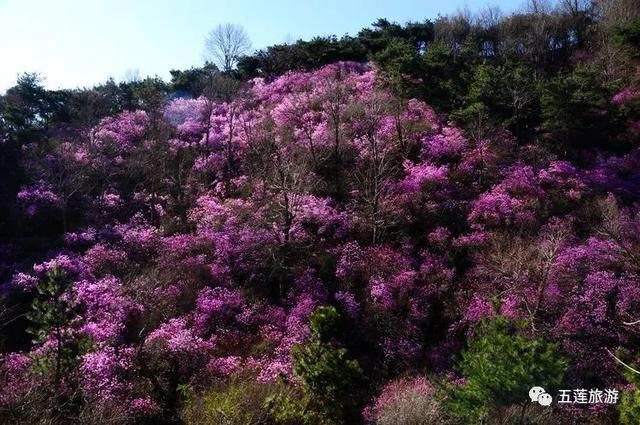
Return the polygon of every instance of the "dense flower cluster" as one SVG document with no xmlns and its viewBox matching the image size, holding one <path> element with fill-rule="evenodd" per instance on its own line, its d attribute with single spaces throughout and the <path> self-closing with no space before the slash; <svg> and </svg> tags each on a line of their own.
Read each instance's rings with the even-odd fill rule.
<svg viewBox="0 0 640 425">
<path fill-rule="evenodd" d="M 259 381 L 295 380 L 291 360 L 292 346 L 310 337 L 309 317 L 319 305 L 333 304 L 342 314 L 362 355 L 377 359 L 376 376 L 391 379 L 406 372 L 434 370 L 456 381 L 449 361 L 482 318 L 499 314 L 526 321 L 533 335 L 555 339 L 571 360 L 570 377 L 576 387 L 617 386 L 623 381 L 598 349 L 630 347 L 639 336 L 621 322 L 635 320 L 640 306 L 640 231 L 638 151 L 619 157 L 604 157 L 582 168 L 529 146 L 516 146 L 508 133 L 499 129 L 477 141 L 466 137 L 461 130 L 439 118 L 423 101 L 399 99 L 381 84 L 376 70 L 356 63 L 337 63 L 313 72 L 292 72 L 272 80 L 254 79 L 243 95 L 225 102 L 180 98 L 170 101 L 153 121 L 145 111 L 126 112 L 102 120 L 65 161 L 68 172 L 54 182 L 44 179 L 19 191 L 18 199 L 31 217 L 41 212 L 57 218 L 64 201 L 74 218 L 61 246 L 32 268 L 16 272 L 6 287 L 16 296 L 30 296 L 49 270 L 61 269 L 69 283 L 63 298 L 69 307 L 65 333 L 90 340 L 71 375 L 87 399 L 127 404 L 130 415 L 150 417 L 165 409 L 181 383 L 198 387 L 249 369 Z M 12 405 L 34 384 L 32 363 L 43 355 L 43 342 L 4 356 L 0 366 L 0 405 Z M 419 400 L 435 417 L 441 413 L 431 405 L 433 386 L 423 378 L 388 383 L 366 413 L 371 420 L 384 416 L 387 405 Z M 638 95 L 627 89 L 612 100 L 621 106 Z"/>
</svg>

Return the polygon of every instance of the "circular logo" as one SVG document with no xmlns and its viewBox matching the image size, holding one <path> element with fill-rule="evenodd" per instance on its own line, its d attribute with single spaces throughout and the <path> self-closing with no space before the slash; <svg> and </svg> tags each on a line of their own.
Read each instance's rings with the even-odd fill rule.
<svg viewBox="0 0 640 425">
<path fill-rule="evenodd" d="M 552 397 L 551 395 L 547 393 L 543 393 L 538 396 L 538 403 L 543 406 L 550 406 L 552 402 Z"/>
<path fill-rule="evenodd" d="M 545 391 L 542 387 L 536 386 L 535 386 L 531 388 L 529 392 L 529 396 L 532 402 L 537 402 L 539 398 L 540 395 L 545 393 Z"/>
</svg>

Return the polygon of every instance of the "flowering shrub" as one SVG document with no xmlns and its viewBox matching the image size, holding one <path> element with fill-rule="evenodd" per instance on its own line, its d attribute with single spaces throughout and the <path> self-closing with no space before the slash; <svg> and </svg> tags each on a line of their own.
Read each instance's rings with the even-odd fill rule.
<svg viewBox="0 0 640 425">
<path fill-rule="evenodd" d="M 454 423 L 447 417 L 443 406 L 436 393 L 435 387 L 426 379 L 422 377 L 411 379 L 400 379 L 386 384 L 375 400 L 374 404 L 366 408 L 364 412 L 365 419 L 377 425 L 421 425 Z"/>
<path fill-rule="evenodd" d="M 468 403 L 488 395 L 478 388 L 496 384 L 480 368 L 483 353 L 495 357 L 499 374 L 528 382 L 529 376 L 513 369 L 521 348 L 555 367 L 551 382 L 560 383 L 565 367 L 549 358 L 551 351 L 567 361 L 566 381 L 584 388 L 624 385 L 609 352 L 635 349 L 639 337 L 635 323 L 640 305 L 640 210 L 640 151 L 636 148 L 616 155 L 599 153 L 591 163 L 551 153 L 544 145 L 518 144 L 508 130 L 491 128 L 479 133 L 455 126 L 421 100 L 402 98 L 374 66 L 341 61 L 314 71 L 292 71 L 278 77 L 253 79 L 226 100 L 180 98 L 103 118 L 89 131 L 42 148 L 31 144 L 23 149 L 31 177 L 15 186 L 21 224 L 44 238 L 40 245 L 27 238 L 22 242 L 34 255 L 11 254 L 14 242 L 0 246 L 1 297 L 0 322 L 10 326 L 0 345 L 0 414 L 20 412 L 27 404 L 48 406 L 64 398 L 88 424 L 111 414 L 123 423 L 182 418 L 188 423 L 310 423 L 361 423 L 363 408 L 367 421 L 378 424 L 453 423 L 443 409 L 458 410 L 458 417 L 480 418 L 492 414 Z M 504 318 L 522 323 L 517 337 L 501 328 L 482 340 L 477 325 Z M 526 394 L 512 385 L 512 396 L 491 387 L 500 410 L 509 414 Z M 637 89 L 626 89 L 614 97 L 611 106 L 626 112 L 638 99 Z M 441 381 L 459 398 L 442 400 L 432 382 Z M 462 379 L 453 363 L 467 352 Z M 57 284 L 45 285 L 56 269 Z M 537 353 L 535 342 L 552 349 Z M 419 375 L 438 374 L 430 381 Z"/>
</svg>

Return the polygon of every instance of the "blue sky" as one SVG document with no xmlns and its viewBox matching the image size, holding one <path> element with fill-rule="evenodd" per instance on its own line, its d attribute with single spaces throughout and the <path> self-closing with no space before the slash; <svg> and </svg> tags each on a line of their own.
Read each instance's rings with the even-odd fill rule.
<svg viewBox="0 0 640 425">
<path fill-rule="evenodd" d="M 129 70 L 138 70 L 142 76 L 155 74 L 168 79 L 170 69 L 183 69 L 203 64 L 203 40 L 208 31 L 220 23 L 230 22 L 242 25 L 251 39 L 253 48 L 261 48 L 272 44 L 311 38 L 316 35 L 354 34 L 380 17 L 399 22 L 431 18 L 467 7 L 472 11 L 498 4 L 506 13 L 523 4 L 523 0 L 371 0 L 367 1 L 337 0 L 173 0 L 0 0 L 0 93 L 13 85 L 18 74 L 25 71 L 41 73 L 46 78 L 45 85 L 50 88 L 64 88 L 91 86 L 112 77 L 118 81 L 123 79 Z"/>
</svg>

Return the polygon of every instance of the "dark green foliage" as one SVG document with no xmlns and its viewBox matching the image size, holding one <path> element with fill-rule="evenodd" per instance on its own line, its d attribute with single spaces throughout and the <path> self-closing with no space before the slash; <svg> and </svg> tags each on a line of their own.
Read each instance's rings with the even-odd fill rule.
<svg viewBox="0 0 640 425">
<path fill-rule="evenodd" d="M 395 93 L 401 93 L 407 89 L 411 89 L 413 85 L 412 76 L 419 75 L 422 71 L 422 59 L 415 48 L 409 42 L 399 38 L 393 38 L 384 49 L 372 55 L 371 59 L 378 64 L 387 77 L 387 81 Z"/>
<path fill-rule="evenodd" d="M 268 77 L 282 74 L 291 70 L 307 70 L 314 69 L 323 65 L 339 61 L 366 61 L 367 51 L 359 40 L 346 36 L 340 39 L 334 36 L 328 37 L 316 37 L 309 41 L 300 40 L 292 44 L 284 44 L 271 46 L 264 50 L 260 50 L 253 55 L 240 58 L 238 65 L 238 74 L 243 78 L 250 78 L 258 76 Z"/>
<path fill-rule="evenodd" d="M 19 144 L 15 141 L 7 141 L 3 143 L 0 141 L 0 168 L 3 174 L 2 179 L 0 179 L 0 236 L 7 237 L 15 232 L 15 226 L 11 225 L 18 219 L 14 216 L 16 209 L 16 195 L 20 184 L 24 178 L 22 170 L 18 165 L 21 158 L 21 150 Z M 0 140 L 3 136 L 2 129 L 0 126 Z"/>
<path fill-rule="evenodd" d="M 32 310 L 27 316 L 35 325 L 30 331 L 34 336 L 35 342 L 42 343 L 52 330 L 60 333 L 62 328 L 71 317 L 70 308 L 66 300 L 63 299 L 63 295 L 67 289 L 68 283 L 65 272 L 58 268 L 54 268 L 47 273 L 46 278 L 40 281 L 37 286 L 37 290 L 38 294 L 32 303 Z"/>
<path fill-rule="evenodd" d="M 466 103 L 470 105 L 479 103 L 485 106 L 492 114 L 494 119 L 503 126 L 511 130 L 518 136 L 526 132 L 530 132 L 537 119 L 539 114 L 538 95 L 533 77 L 533 70 L 525 64 L 514 60 L 507 60 L 503 62 L 494 62 L 486 61 L 480 64 L 475 68 L 472 80 L 470 84 Z"/>
<path fill-rule="evenodd" d="M 429 21 L 409 23 L 404 26 L 381 19 L 368 28 L 361 30 L 355 38 L 347 35 L 340 38 L 335 36 L 323 37 L 316 37 L 308 41 L 299 40 L 291 44 L 274 45 L 241 59 L 238 64 L 238 72 L 242 78 L 249 78 L 257 76 L 269 77 L 281 74 L 291 70 L 310 70 L 339 61 L 348 61 L 365 62 L 368 57 L 385 49 L 389 44 L 391 40 L 401 40 L 407 43 L 416 51 L 424 50 L 426 46 L 433 38 L 433 25 Z"/>
<path fill-rule="evenodd" d="M 73 128 L 89 128 L 97 125 L 102 118 L 116 114 L 124 108 L 122 88 L 125 84 L 119 85 L 111 79 L 104 83 L 89 89 L 79 89 L 66 92 L 67 98 L 67 102 L 65 109 L 66 118 Z"/>
<path fill-rule="evenodd" d="M 167 97 L 169 93 L 169 85 L 158 77 L 147 77 L 146 79 L 132 84 L 132 93 L 136 104 L 136 109 L 142 109 L 151 113 L 152 119 L 157 118 L 155 115 L 159 114 L 164 106 Z"/>
<path fill-rule="evenodd" d="M 208 62 L 201 68 L 193 68 L 186 70 L 170 70 L 172 90 L 176 91 L 181 94 L 186 93 L 196 98 L 200 96 L 213 75 L 219 72 L 218 68 L 213 64 Z"/>
<path fill-rule="evenodd" d="M 424 98 L 432 105 L 436 108 L 445 112 L 449 112 L 459 107 L 463 104 L 467 91 L 468 80 L 472 71 L 471 64 L 460 57 L 452 53 L 448 46 L 443 43 L 436 42 L 430 45 L 424 56 L 424 65 L 423 88 Z"/>
<path fill-rule="evenodd" d="M 346 348 L 338 348 L 333 341 L 335 336 L 339 334 L 339 325 L 340 317 L 334 307 L 319 307 L 310 318 L 312 336 L 308 341 L 293 348 L 294 371 L 302 380 L 305 393 L 309 396 L 312 406 L 330 420 L 339 422 L 353 416 L 357 389 L 362 387 L 363 377 L 362 371 L 357 361 L 349 358 Z"/>
<path fill-rule="evenodd" d="M 357 37 L 367 49 L 370 53 L 374 54 L 382 50 L 393 40 L 402 40 L 407 43 L 419 52 L 424 50 L 428 43 L 432 42 L 434 37 L 433 24 L 429 19 L 422 22 L 409 22 L 403 26 L 385 19 L 380 19 L 372 24 L 372 28 L 365 28 L 359 32 Z"/>
<path fill-rule="evenodd" d="M 635 50 L 631 53 L 636 57 L 640 57 L 640 19 L 633 22 L 618 29 L 615 36 L 616 41 L 620 44 L 628 46 Z"/>
<path fill-rule="evenodd" d="M 322 342 L 329 342 L 334 338 L 339 336 L 341 324 L 341 317 L 334 307 L 319 307 L 310 318 L 310 328 L 313 336 Z"/>
<path fill-rule="evenodd" d="M 475 423 L 493 410 L 519 404 L 524 410 L 529 403 L 528 390 L 534 386 L 541 386 L 549 392 L 561 385 L 567 368 L 567 362 L 556 353 L 556 345 L 537 338 L 530 339 L 522 335 L 522 327 L 502 317 L 492 319 L 483 319 L 477 330 L 478 336 L 471 340 L 458 365 L 460 371 L 464 379 L 464 384 L 456 386 L 452 385 L 447 388 L 448 398 L 448 408 L 452 414 L 468 422 Z"/>
<path fill-rule="evenodd" d="M 542 84 L 541 98 L 540 98 L 544 128 L 553 134 L 556 140 L 561 140 L 566 147 L 577 149 L 598 145 L 606 148 L 611 134 L 612 124 L 608 109 L 613 92 L 602 85 L 595 74 L 584 66 L 577 66 L 574 70 L 559 75 Z"/>
<path fill-rule="evenodd" d="M 44 136 L 44 132 L 50 119 L 59 108 L 60 93 L 46 90 L 42 84 L 42 78 L 37 74 L 26 73 L 17 78 L 17 85 L 7 90 L 2 103 L 2 122 L 12 136 L 18 139 L 40 140 Z"/>
<path fill-rule="evenodd" d="M 39 365 L 43 372 L 52 375 L 55 390 L 59 388 L 62 377 L 76 366 L 80 354 L 89 348 L 89 341 L 75 337 L 69 323 L 75 314 L 69 302 L 65 296 L 69 283 L 65 272 L 56 267 L 50 270 L 45 277 L 37 284 L 37 295 L 32 302 L 31 311 L 26 315 L 33 325 L 28 331 L 34 336 L 34 343 L 41 343 L 51 336 L 54 342 L 51 355 L 40 359 Z"/>
<path fill-rule="evenodd" d="M 633 385 L 633 389 L 629 388 L 622 392 L 621 399 L 618 408 L 620 415 L 620 423 L 627 425 L 631 425 L 640 423 L 640 375 L 637 359 L 624 352 L 619 354 L 620 360 L 624 362 L 626 366 L 623 369 L 624 374 L 630 384 Z"/>
</svg>

